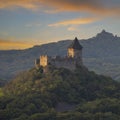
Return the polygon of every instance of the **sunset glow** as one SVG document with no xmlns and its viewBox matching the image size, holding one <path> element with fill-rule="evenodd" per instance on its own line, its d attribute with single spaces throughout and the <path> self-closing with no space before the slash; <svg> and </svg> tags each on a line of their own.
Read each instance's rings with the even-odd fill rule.
<svg viewBox="0 0 120 120">
<path fill-rule="evenodd" d="M 60 40 L 68 39 L 72 39 L 76 36 L 81 39 L 83 38 L 87 38 L 95 36 L 95 35 L 103 29 L 107 31 L 111 32 L 120 36 L 120 1 L 118 0 L 63 0 L 0 0 L 0 48 L 1 50 L 12 49 L 22 49 L 31 47 L 34 45 L 39 45 L 45 43 L 52 42 Z"/>
<path fill-rule="evenodd" d="M 34 46 L 31 44 L 24 43 L 22 42 L 18 42 L 10 41 L 0 40 L 0 47 L 2 50 L 11 49 L 23 49 L 28 48 Z"/>
</svg>

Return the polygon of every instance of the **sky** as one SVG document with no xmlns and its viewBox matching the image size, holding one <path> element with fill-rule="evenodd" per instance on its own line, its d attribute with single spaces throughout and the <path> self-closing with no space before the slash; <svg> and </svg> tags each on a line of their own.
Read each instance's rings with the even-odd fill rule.
<svg viewBox="0 0 120 120">
<path fill-rule="evenodd" d="M 0 0 L 0 50 L 17 49 L 23 49 L 31 47 L 35 45 L 40 45 L 45 43 L 54 42 L 61 40 L 69 39 L 73 39 L 78 36 L 78 39 L 86 39 L 94 36 L 98 33 L 102 31 L 103 29 L 116 35 L 120 36 L 120 0 Z"/>
</svg>

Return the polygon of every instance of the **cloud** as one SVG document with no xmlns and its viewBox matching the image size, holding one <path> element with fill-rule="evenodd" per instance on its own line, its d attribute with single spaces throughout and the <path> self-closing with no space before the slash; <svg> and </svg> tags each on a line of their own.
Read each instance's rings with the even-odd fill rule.
<svg viewBox="0 0 120 120">
<path fill-rule="evenodd" d="M 0 7 L 1 9 L 8 8 L 6 9 L 11 8 L 15 7 L 13 8 L 17 7 L 20 7 L 28 9 L 37 9 L 37 4 L 34 4 L 36 3 L 32 1 L 34 0 L 0 0 Z"/>
<path fill-rule="evenodd" d="M 4 50 L 17 49 L 23 49 L 28 48 L 33 46 L 34 45 L 23 42 L 18 42 L 14 41 L 4 40 L 0 39 L 0 50 Z"/>
<path fill-rule="evenodd" d="M 23 8 L 35 10 L 38 9 L 45 11 L 49 13 L 54 12 L 58 12 L 62 11 L 61 12 L 65 11 L 70 12 L 87 12 L 103 14 L 115 14 L 119 15 L 120 11 L 120 2 L 117 0 L 112 1 L 114 0 L 0 0 L 0 7 L 1 9 L 6 8 L 21 7 Z"/>
<path fill-rule="evenodd" d="M 94 22 L 98 20 L 98 18 L 75 18 L 77 19 L 67 20 L 62 21 L 52 24 L 47 25 L 50 27 L 56 27 L 63 26 L 74 25 L 78 25 L 89 24 Z"/>
<path fill-rule="evenodd" d="M 46 4 L 47 6 L 51 6 L 57 9 L 57 11 L 63 11 L 78 12 L 83 12 L 81 11 L 88 12 L 92 12 L 96 13 L 97 12 L 101 12 L 102 9 L 103 11 L 103 6 L 102 2 L 101 2 L 98 0 L 54 0 L 56 1 L 52 0 L 46 0 L 43 2 L 42 0 L 43 4 Z"/>
<path fill-rule="evenodd" d="M 77 27 L 73 26 L 69 26 L 71 27 L 68 27 L 68 31 L 77 31 Z"/>
</svg>

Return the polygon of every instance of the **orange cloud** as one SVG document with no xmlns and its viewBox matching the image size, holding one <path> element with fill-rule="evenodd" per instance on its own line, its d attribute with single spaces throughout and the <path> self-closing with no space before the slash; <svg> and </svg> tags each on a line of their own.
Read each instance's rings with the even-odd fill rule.
<svg viewBox="0 0 120 120">
<path fill-rule="evenodd" d="M 19 7 L 21 7 L 29 9 L 35 9 L 36 7 L 35 3 L 34 5 L 32 1 L 33 0 L 0 0 L 0 7 L 1 9 L 6 8 Z"/>
<path fill-rule="evenodd" d="M 98 9 L 99 9 L 100 2 L 99 4 L 98 0 L 54 0 L 56 1 L 52 0 L 41 0 L 42 4 L 44 4 L 48 6 L 51 6 L 55 8 L 59 11 L 89 11 L 96 12 L 93 10 Z"/>
<path fill-rule="evenodd" d="M 50 13 L 51 12 L 66 11 L 70 11 L 74 12 L 72 11 L 88 12 L 104 14 L 115 14 L 119 15 L 120 11 L 119 3 L 115 2 L 117 3 L 113 5 L 110 1 L 106 0 L 0 0 L 0 8 L 9 8 L 14 6 L 17 7 L 23 7 L 23 8 L 35 10 L 36 9 L 42 9 L 42 10 Z M 106 5 L 105 2 L 107 1 L 108 1 Z M 110 5 L 108 4 L 111 3 Z"/>
<path fill-rule="evenodd" d="M 49 24 L 48 26 L 53 27 L 63 26 L 74 25 L 89 24 L 94 22 L 98 20 L 98 18 L 76 18 L 78 19 L 67 20 L 59 22 L 53 24 Z"/>
<path fill-rule="evenodd" d="M 23 49 L 28 48 L 33 46 L 34 45 L 22 42 L 18 42 L 5 40 L 0 40 L 0 50 L 4 50 L 17 49 Z"/>
</svg>

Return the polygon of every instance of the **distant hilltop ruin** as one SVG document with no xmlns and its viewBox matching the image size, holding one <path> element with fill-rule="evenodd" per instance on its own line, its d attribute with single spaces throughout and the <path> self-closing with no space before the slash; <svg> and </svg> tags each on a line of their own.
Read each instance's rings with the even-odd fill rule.
<svg viewBox="0 0 120 120">
<path fill-rule="evenodd" d="M 75 38 L 72 43 L 72 44 L 69 45 L 67 51 L 67 55 L 64 57 L 59 56 L 53 57 L 46 55 L 41 55 L 40 58 L 35 60 L 35 66 L 36 68 L 40 68 L 41 65 L 44 69 L 44 70 L 50 65 L 52 65 L 58 68 L 62 68 L 60 67 L 66 68 L 70 70 L 74 70 L 76 67 L 77 66 L 83 66 L 82 57 L 82 48 L 83 50 L 82 44 L 81 46 L 76 36 Z"/>
</svg>

